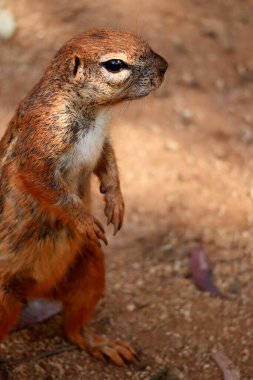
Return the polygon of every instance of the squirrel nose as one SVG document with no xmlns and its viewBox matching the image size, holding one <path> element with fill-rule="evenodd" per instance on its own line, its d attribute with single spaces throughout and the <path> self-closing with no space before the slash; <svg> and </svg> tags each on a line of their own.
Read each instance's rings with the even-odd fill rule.
<svg viewBox="0 0 253 380">
<path fill-rule="evenodd" d="M 156 54 L 156 58 L 157 68 L 159 75 L 162 75 L 163 76 L 167 70 L 169 66 L 168 62 L 162 57 Z"/>
</svg>

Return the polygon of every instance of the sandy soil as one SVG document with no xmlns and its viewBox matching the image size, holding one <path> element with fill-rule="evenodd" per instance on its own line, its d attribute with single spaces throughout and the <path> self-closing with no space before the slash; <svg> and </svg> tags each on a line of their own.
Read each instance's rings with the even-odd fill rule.
<svg viewBox="0 0 253 380">
<path fill-rule="evenodd" d="M 170 62 L 171 66 L 163 87 L 147 99 L 119 107 L 115 111 L 112 132 L 121 173 L 122 186 L 126 203 L 126 215 L 123 231 L 114 238 L 108 228 L 109 246 L 106 250 L 107 268 L 107 293 L 92 324 L 92 328 L 113 338 L 119 337 L 129 341 L 139 350 L 143 366 L 118 368 L 110 364 L 105 365 L 74 349 L 50 357 L 25 361 L 43 352 L 53 350 L 66 344 L 62 335 L 60 316 L 40 325 L 9 336 L 5 343 L 1 343 L 1 359 L 16 363 L 9 379 L 47 380 L 52 379 L 110 380 L 114 379 L 177 380 L 222 380 L 222 375 L 211 357 L 212 349 L 221 349 L 240 370 L 242 380 L 253 380 L 253 311 L 252 307 L 253 223 L 253 109 L 253 4 L 250 0 L 238 1 L 234 0 L 205 2 L 198 0 L 105 1 L 57 0 L 53 1 L 7 0 L 0 2 L 0 7 L 10 9 L 17 21 L 18 31 L 10 41 L 0 41 L 0 122 L 3 131 L 17 104 L 38 79 L 56 50 L 69 38 L 78 32 L 96 26 L 119 28 L 141 34 L 152 46 Z M 195 247 L 203 247 L 213 264 L 215 280 L 221 290 L 234 296 L 232 301 L 222 300 L 198 291 L 187 276 L 187 254 Z M 103 203 L 94 182 L 94 213 L 104 222 L 102 211 Z"/>
</svg>

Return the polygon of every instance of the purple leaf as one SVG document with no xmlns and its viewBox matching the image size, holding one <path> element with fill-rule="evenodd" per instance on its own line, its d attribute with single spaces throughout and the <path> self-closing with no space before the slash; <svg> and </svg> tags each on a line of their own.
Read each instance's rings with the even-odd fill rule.
<svg viewBox="0 0 253 380">
<path fill-rule="evenodd" d="M 208 259 L 202 249 L 197 249 L 190 253 L 189 262 L 189 272 L 191 277 L 197 288 L 203 291 L 207 291 L 213 295 L 223 298 L 228 298 L 214 285 L 212 277 L 212 271 L 211 271 Z"/>
<path fill-rule="evenodd" d="M 240 380 L 240 373 L 238 369 L 235 368 L 234 369 L 231 361 L 223 352 L 219 351 L 213 351 L 212 354 L 211 353 L 213 359 L 216 363 L 222 372 L 224 377 L 224 380 Z"/>
<path fill-rule="evenodd" d="M 26 328 L 28 326 L 33 324 L 42 322 L 48 319 L 52 316 L 58 313 L 62 310 L 62 304 L 59 302 L 55 302 L 47 300 L 39 299 L 33 301 L 26 305 L 22 311 L 21 316 L 17 324 L 14 329 L 15 331 L 18 330 Z"/>
</svg>

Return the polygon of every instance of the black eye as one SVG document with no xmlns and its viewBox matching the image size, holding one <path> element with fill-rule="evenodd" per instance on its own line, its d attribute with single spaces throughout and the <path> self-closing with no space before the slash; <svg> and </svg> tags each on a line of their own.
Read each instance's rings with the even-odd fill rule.
<svg viewBox="0 0 253 380">
<path fill-rule="evenodd" d="M 108 71 L 113 73 L 117 73 L 124 69 L 127 69 L 128 67 L 128 65 L 123 61 L 119 59 L 112 59 L 101 63 L 102 66 Z"/>
</svg>

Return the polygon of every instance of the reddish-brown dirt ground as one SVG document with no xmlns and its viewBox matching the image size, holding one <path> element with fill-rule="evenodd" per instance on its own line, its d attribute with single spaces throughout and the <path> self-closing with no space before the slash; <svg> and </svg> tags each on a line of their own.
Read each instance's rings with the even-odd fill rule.
<svg viewBox="0 0 253 380">
<path fill-rule="evenodd" d="M 170 69 L 162 88 L 145 99 L 116 108 L 112 125 L 112 134 L 118 159 L 126 205 L 124 229 L 115 238 L 108 227 L 109 246 L 106 250 L 107 272 L 107 285 L 106 294 L 90 327 L 110 337 L 125 339 L 140 351 L 143 365 L 121 368 L 99 362 L 76 349 L 45 358 L 27 361 L 40 353 L 64 346 L 60 316 L 26 330 L 12 334 L 0 346 L 1 359 L 16 363 L 10 374 L 10 379 L 45 380 L 53 379 L 110 380 L 114 379 L 177 380 L 222 380 L 222 375 L 211 357 L 212 349 L 218 349 L 225 353 L 240 371 L 242 380 L 253 380 L 253 278 L 252 273 L 253 255 L 253 3 L 249 0 L 240 1 L 160 0 L 138 1 L 42 0 L 0 0 L 0 8 L 9 8 L 17 21 L 17 31 L 12 39 L 0 42 L 0 124 L 3 132 L 18 103 L 39 78 L 54 53 L 65 41 L 78 32 L 93 27 L 108 27 L 132 31 L 143 36 L 153 48 L 170 62 Z M 198 291 L 187 276 L 187 254 L 195 247 L 203 247 L 212 262 L 215 280 L 221 290 L 234 296 L 232 301 L 223 300 Z M 94 212 L 104 223 L 103 200 L 94 181 Z"/>
</svg>

